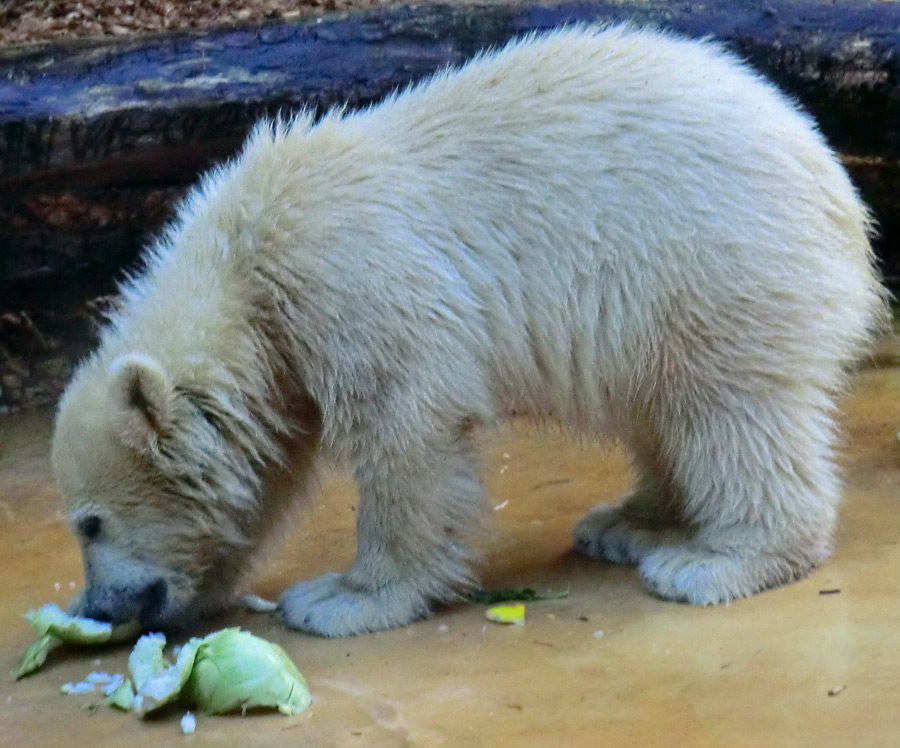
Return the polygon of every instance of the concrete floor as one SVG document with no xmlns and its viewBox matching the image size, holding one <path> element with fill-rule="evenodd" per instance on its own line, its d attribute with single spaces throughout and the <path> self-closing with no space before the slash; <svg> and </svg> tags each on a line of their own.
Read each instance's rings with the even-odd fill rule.
<svg viewBox="0 0 900 748">
<path fill-rule="evenodd" d="M 32 413 L 0 420 L 0 741 L 0 746 L 230 746 L 606 746 L 662 747 L 900 746 L 900 545 L 900 369 L 887 365 L 862 371 L 846 404 L 846 494 L 834 557 L 808 580 L 724 607 L 698 609 L 653 599 L 643 590 L 633 569 L 596 565 L 568 554 L 570 526 L 596 501 L 612 501 L 629 486 L 623 455 L 566 443 L 556 434 L 538 433 L 520 424 L 486 438 L 487 476 L 495 518 L 487 536 L 484 578 L 488 584 L 571 589 L 569 598 L 531 603 L 523 628 L 504 628 L 485 623 L 483 607 L 472 605 L 441 612 L 433 619 L 396 631 L 345 640 L 322 640 L 290 632 L 270 617 L 237 612 L 205 625 L 205 631 L 237 623 L 283 646 L 306 675 L 315 700 L 308 712 L 295 716 L 200 717 L 193 737 L 179 734 L 180 710 L 145 722 L 105 707 L 91 711 L 92 697 L 60 695 L 59 686 L 95 670 L 124 672 L 129 647 L 62 652 L 37 675 L 15 684 L 11 675 L 33 635 L 20 614 L 47 601 L 64 602 L 81 582 L 80 557 L 58 508 L 47 461 L 50 413 Z M 294 579 L 349 565 L 353 555 L 353 488 L 344 478 L 328 481 L 322 501 L 248 581 L 248 589 L 273 598 Z"/>
</svg>

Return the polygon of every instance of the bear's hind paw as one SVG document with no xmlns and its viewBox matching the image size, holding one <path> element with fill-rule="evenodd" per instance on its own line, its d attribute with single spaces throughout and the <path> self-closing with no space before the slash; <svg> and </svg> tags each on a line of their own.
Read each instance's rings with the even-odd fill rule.
<svg viewBox="0 0 900 748">
<path fill-rule="evenodd" d="M 683 534 L 677 527 L 630 518 L 623 510 L 622 505 L 598 505 L 579 521 L 573 531 L 574 548 L 578 553 L 591 559 L 620 564 L 637 564 L 658 548 L 668 544 L 683 541 Z"/>
<path fill-rule="evenodd" d="M 639 566 L 643 582 L 652 593 L 662 598 L 701 606 L 727 603 L 807 576 L 815 566 L 815 561 L 799 558 L 799 554 L 764 552 L 748 553 L 725 553 L 712 550 L 699 543 L 688 543 L 682 546 L 659 548 L 644 558 Z"/>
</svg>

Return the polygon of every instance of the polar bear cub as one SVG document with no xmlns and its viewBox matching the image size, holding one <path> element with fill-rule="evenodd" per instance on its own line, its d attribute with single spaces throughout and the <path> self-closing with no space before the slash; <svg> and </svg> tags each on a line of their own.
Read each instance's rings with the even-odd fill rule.
<svg viewBox="0 0 900 748">
<path fill-rule="evenodd" d="M 358 555 L 350 570 L 299 583 L 285 593 L 279 605 L 288 626 L 332 637 L 408 624 L 473 583 L 472 554 L 466 542 L 485 504 L 472 431 L 513 411 L 556 420 L 585 435 L 621 440 L 632 452 L 640 479 L 632 496 L 590 512 L 575 528 L 576 547 L 590 557 L 637 565 L 649 590 L 664 598 L 704 605 L 732 600 L 803 577 L 828 555 L 841 486 L 835 467 L 835 397 L 885 309 L 868 239 L 870 219 L 842 168 L 807 115 L 717 45 L 634 28 L 581 26 L 530 36 L 406 90 L 367 110 L 259 124 L 238 157 L 208 175 L 181 205 L 177 218 L 146 254 L 144 269 L 126 284 L 97 350 L 77 371 L 60 405 L 52 450 L 58 483 L 84 554 L 86 589 L 73 608 L 114 621 L 137 617 L 150 627 L 178 624 L 221 606 L 254 552 L 312 485 L 316 465 L 322 459 L 349 465 L 359 486 Z"/>
</svg>

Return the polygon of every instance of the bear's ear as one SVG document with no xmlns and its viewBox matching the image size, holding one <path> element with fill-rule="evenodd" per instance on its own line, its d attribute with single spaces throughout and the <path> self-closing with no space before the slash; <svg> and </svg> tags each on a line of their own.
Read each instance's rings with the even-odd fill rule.
<svg viewBox="0 0 900 748">
<path fill-rule="evenodd" d="M 125 443 L 142 453 L 154 449 L 159 439 L 171 429 L 174 390 L 161 366 L 149 355 L 137 353 L 131 353 L 118 357 L 110 367 L 112 403 L 121 411 L 120 436 Z"/>
</svg>

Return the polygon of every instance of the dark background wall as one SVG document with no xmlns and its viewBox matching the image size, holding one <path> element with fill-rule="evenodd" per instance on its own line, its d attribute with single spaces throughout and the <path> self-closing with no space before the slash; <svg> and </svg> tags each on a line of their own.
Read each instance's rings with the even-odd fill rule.
<svg viewBox="0 0 900 748">
<path fill-rule="evenodd" d="M 617 2 L 401 6 L 246 28 L 0 49 L 0 413 L 55 401 L 73 365 L 92 346 L 96 320 L 125 270 L 133 267 L 140 248 L 171 214 L 176 201 L 199 172 L 236 151 L 252 122 L 262 115 L 308 107 L 321 112 L 334 105 L 362 106 L 443 66 L 460 64 L 477 52 L 529 30 L 598 19 L 652 24 L 694 37 L 715 36 L 780 85 L 813 114 L 877 217 L 882 231 L 874 243 L 888 284 L 900 285 L 900 4 L 866 0 L 743 2 L 723 0 L 713 3 L 653 0 L 624 0 Z"/>
</svg>

